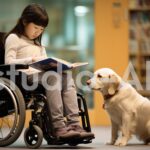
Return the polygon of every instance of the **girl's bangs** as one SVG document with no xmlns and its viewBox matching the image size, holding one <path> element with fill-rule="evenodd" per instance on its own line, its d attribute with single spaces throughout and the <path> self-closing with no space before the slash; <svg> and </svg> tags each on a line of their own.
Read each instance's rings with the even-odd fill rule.
<svg viewBox="0 0 150 150">
<path fill-rule="evenodd" d="M 48 24 L 48 18 L 44 17 L 46 18 L 37 18 L 33 20 L 33 24 L 34 23 L 40 26 L 46 27 Z"/>
</svg>

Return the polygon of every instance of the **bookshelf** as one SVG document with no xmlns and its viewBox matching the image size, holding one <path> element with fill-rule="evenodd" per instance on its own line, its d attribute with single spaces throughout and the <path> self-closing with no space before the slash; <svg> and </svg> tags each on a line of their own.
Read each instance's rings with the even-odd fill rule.
<svg viewBox="0 0 150 150">
<path fill-rule="evenodd" d="M 139 80 L 144 90 L 140 91 L 144 96 L 146 96 L 150 97 L 150 91 L 147 90 L 146 75 L 146 74 L 148 70 L 146 70 L 146 62 L 149 61 L 150 61 L 150 0 L 129 0 L 129 59 L 132 63 L 137 74 Z"/>
</svg>

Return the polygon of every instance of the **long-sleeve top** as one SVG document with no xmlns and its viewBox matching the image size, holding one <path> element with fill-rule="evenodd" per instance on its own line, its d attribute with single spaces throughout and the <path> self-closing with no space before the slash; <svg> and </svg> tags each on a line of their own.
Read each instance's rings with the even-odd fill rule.
<svg viewBox="0 0 150 150">
<path fill-rule="evenodd" d="M 24 36 L 19 37 L 15 34 L 11 34 L 6 38 L 5 45 L 5 64 L 28 64 L 32 63 L 32 58 L 35 57 L 38 59 L 35 61 L 41 60 L 47 58 L 47 56 L 45 48 L 42 46 L 35 45 L 33 40 L 31 40 Z M 36 73 L 40 71 L 39 70 L 29 67 L 29 69 L 26 69 L 20 70 L 27 73 L 28 74 Z"/>
</svg>

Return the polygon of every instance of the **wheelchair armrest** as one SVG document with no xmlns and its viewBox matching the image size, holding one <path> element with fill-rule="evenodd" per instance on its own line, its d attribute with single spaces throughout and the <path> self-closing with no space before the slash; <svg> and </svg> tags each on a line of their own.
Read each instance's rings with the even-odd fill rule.
<svg viewBox="0 0 150 150">
<path fill-rule="evenodd" d="M 28 69 L 29 67 L 29 65 L 25 64 L 2 64 L 4 65 L 0 65 L 0 71 L 5 72 L 5 71 L 9 71 L 11 67 L 16 70 L 21 69 Z"/>
</svg>

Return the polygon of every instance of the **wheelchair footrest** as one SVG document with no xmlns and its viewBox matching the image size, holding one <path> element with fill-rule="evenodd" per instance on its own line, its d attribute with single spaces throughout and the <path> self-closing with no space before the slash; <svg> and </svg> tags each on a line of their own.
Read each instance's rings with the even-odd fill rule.
<svg viewBox="0 0 150 150">
<path fill-rule="evenodd" d="M 92 142 L 92 139 L 96 138 L 94 137 L 91 137 L 87 138 L 83 138 L 85 139 L 81 138 L 77 138 L 67 139 L 62 139 L 52 138 L 47 141 L 48 145 L 58 145 L 69 144 L 71 146 L 75 146 L 79 144 L 87 144 Z"/>
<path fill-rule="evenodd" d="M 92 142 L 92 139 L 96 138 L 94 137 L 89 137 L 87 138 L 79 138 L 75 140 L 71 140 L 67 143 L 71 146 L 75 146 L 79 144 L 87 144 Z"/>
</svg>

